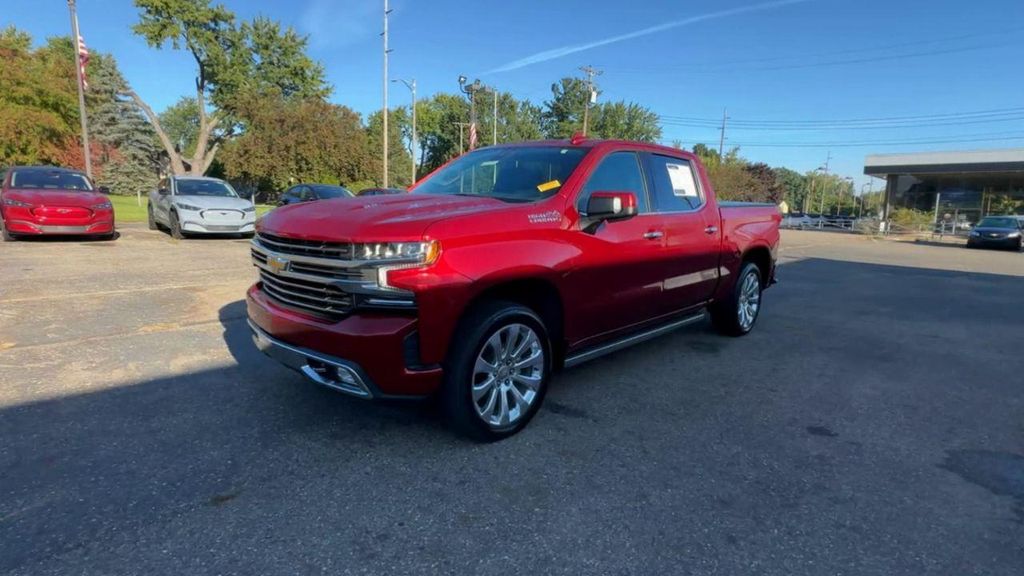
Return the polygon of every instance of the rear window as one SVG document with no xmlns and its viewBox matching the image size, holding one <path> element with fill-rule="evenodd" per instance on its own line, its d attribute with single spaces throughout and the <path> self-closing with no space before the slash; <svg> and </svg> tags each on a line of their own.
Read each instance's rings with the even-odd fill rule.
<svg viewBox="0 0 1024 576">
<path fill-rule="evenodd" d="M 16 170 L 11 174 L 10 188 L 49 189 L 76 190 L 91 191 L 92 187 L 88 180 L 83 174 L 72 172 L 52 170 Z"/>
</svg>

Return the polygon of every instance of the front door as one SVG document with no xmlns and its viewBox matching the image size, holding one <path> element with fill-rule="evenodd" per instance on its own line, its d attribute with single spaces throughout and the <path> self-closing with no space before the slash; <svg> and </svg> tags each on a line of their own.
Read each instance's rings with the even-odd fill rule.
<svg viewBox="0 0 1024 576">
<path fill-rule="evenodd" d="M 579 231 L 580 257 L 566 279 L 567 290 L 565 298 L 572 298 L 569 338 L 572 344 L 586 344 L 650 319 L 659 314 L 665 252 L 663 218 L 651 211 L 647 187 L 637 152 L 613 152 L 603 158 L 591 174 L 576 200 L 576 208 L 583 215 L 591 193 L 599 191 L 633 192 L 638 200 L 638 215 L 630 219 L 600 224 L 594 229 Z M 581 223 L 587 223 L 581 215 Z"/>
</svg>

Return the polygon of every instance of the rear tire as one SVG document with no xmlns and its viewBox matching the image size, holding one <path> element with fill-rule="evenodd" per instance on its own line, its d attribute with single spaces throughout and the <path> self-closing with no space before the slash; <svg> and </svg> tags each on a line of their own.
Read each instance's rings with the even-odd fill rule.
<svg viewBox="0 0 1024 576">
<path fill-rule="evenodd" d="M 479 441 L 490 442 L 506 438 L 522 430 L 537 413 L 546 393 L 552 370 L 552 348 L 547 331 L 540 317 L 530 309 L 515 303 L 503 301 L 492 301 L 477 305 L 466 314 L 452 338 L 453 346 L 445 363 L 445 374 L 440 400 L 450 425 L 459 433 Z"/>
<path fill-rule="evenodd" d="M 147 222 L 149 230 L 158 230 L 159 228 L 154 215 L 152 205 L 149 205 L 147 212 L 148 212 L 148 218 Z"/>
<path fill-rule="evenodd" d="M 753 262 L 746 262 L 741 268 L 732 292 L 728 298 L 722 301 L 714 303 L 710 308 L 712 323 L 719 332 L 725 335 L 736 337 L 748 334 L 753 328 L 756 323 L 761 307 L 761 300 L 764 284 L 759 268 Z"/>
<path fill-rule="evenodd" d="M 176 212 L 170 212 L 170 234 L 172 238 L 179 240 L 185 239 L 185 235 L 181 229 L 179 220 Z"/>
</svg>

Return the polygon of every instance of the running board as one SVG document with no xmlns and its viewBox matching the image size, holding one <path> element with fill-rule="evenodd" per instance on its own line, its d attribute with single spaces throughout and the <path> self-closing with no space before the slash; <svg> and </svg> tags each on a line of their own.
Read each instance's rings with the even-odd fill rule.
<svg viewBox="0 0 1024 576">
<path fill-rule="evenodd" d="M 601 345 L 567 357 L 564 362 L 564 367 L 569 368 L 597 358 L 666 334 L 680 328 L 703 320 L 706 316 L 703 311 L 698 314 L 668 323 L 649 330 L 633 334 L 621 339 Z"/>
</svg>

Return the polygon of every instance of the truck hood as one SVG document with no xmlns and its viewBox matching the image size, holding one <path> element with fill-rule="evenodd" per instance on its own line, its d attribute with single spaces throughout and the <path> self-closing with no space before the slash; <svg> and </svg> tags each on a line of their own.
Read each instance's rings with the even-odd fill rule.
<svg viewBox="0 0 1024 576">
<path fill-rule="evenodd" d="M 3 197 L 28 203 L 37 206 L 49 205 L 54 206 L 83 207 L 87 208 L 107 201 L 108 199 L 104 194 L 94 191 L 50 189 L 13 188 L 3 191 Z"/>
<path fill-rule="evenodd" d="M 260 220 L 257 229 L 271 234 L 302 239 L 333 242 L 355 241 L 359 242 L 419 240 L 430 225 L 445 218 L 509 209 L 511 205 L 493 198 L 416 194 L 390 195 L 334 199 L 286 206 L 275 209 Z"/>
<path fill-rule="evenodd" d="M 172 197 L 172 204 L 182 203 L 198 207 L 202 209 L 228 209 L 241 210 L 253 205 L 249 200 L 236 197 L 229 197 L 186 195 L 177 195 Z"/>
</svg>

